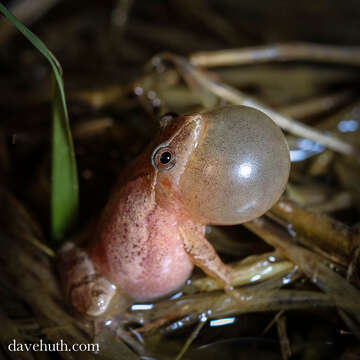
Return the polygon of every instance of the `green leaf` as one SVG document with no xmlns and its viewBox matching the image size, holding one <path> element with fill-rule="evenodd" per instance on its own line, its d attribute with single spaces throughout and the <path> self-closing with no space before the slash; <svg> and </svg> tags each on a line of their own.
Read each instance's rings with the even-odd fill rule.
<svg viewBox="0 0 360 360">
<path fill-rule="evenodd" d="M 77 219 L 78 205 L 78 183 L 76 163 L 66 103 L 61 66 L 55 57 L 42 41 L 19 21 L 0 3 L 0 12 L 12 22 L 16 27 L 37 49 L 49 62 L 53 72 L 52 95 L 52 116 L 53 120 L 52 143 L 52 169 L 51 174 L 52 178 L 51 195 L 51 229 L 53 238 L 59 246 L 60 240 L 71 227 Z"/>
</svg>

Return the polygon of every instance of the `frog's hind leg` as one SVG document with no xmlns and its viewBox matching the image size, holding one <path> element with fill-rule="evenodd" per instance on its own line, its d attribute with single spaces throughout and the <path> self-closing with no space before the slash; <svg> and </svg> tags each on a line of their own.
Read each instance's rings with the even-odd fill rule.
<svg viewBox="0 0 360 360">
<path fill-rule="evenodd" d="M 66 297 L 74 308 L 81 313 L 91 316 L 98 316 L 104 313 L 116 291 L 116 287 L 96 270 L 92 261 L 84 250 L 70 242 L 63 245 L 59 252 L 59 269 L 62 285 L 65 291 Z"/>
</svg>

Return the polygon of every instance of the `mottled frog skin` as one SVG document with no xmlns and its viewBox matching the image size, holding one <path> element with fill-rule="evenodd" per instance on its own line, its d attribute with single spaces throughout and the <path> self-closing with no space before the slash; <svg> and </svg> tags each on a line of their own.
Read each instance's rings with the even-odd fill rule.
<svg viewBox="0 0 360 360">
<path fill-rule="evenodd" d="M 179 289 L 190 276 L 194 265 L 198 266 L 207 274 L 221 281 L 226 289 L 231 289 L 231 270 L 220 259 L 212 246 L 204 236 L 206 224 L 230 225 L 245 222 L 263 214 L 277 201 L 286 186 L 290 165 L 287 143 L 280 129 L 262 112 L 248 107 L 238 106 L 226 106 L 211 111 L 177 117 L 165 116 L 161 119 L 158 133 L 143 153 L 128 166 L 120 176 L 100 219 L 97 229 L 86 246 L 81 248 L 69 242 L 60 249 L 59 256 L 60 277 L 67 297 L 72 306 L 82 314 L 97 316 L 105 312 L 117 290 L 137 301 L 149 301 L 165 296 Z"/>
</svg>

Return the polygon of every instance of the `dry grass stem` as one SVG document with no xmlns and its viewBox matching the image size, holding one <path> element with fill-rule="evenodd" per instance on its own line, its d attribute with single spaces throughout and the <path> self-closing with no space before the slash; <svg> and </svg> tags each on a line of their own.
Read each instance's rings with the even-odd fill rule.
<svg viewBox="0 0 360 360">
<path fill-rule="evenodd" d="M 230 264 L 232 271 L 232 285 L 237 286 L 254 283 L 268 279 L 274 276 L 283 275 L 294 270 L 294 264 L 281 258 L 275 253 L 268 253 L 264 254 L 251 256 L 243 260 L 236 263 Z M 211 291 L 223 289 L 223 285 L 218 281 L 209 277 L 205 277 L 192 281 L 193 286 L 201 291 Z"/>
<path fill-rule="evenodd" d="M 158 56 L 174 63 L 180 73 L 184 78 L 187 83 L 191 86 L 195 84 L 204 88 L 215 94 L 221 99 L 225 100 L 232 104 L 250 106 L 258 109 L 262 111 L 272 118 L 274 122 L 284 130 L 300 137 L 303 137 L 319 143 L 328 148 L 343 154 L 358 157 L 360 153 L 359 149 L 335 136 L 326 134 L 313 128 L 281 114 L 268 107 L 257 100 L 226 84 L 214 80 L 203 72 L 191 65 L 186 59 L 170 54 L 162 54 Z"/>
<path fill-rule="evenodd" d="M 321 62 L 356 66 L 360 65 L 360 47 L 346 47 L 307 43 L 287 43 L 237 49 L 232 49 L 216 51 L 200 52 L 195 53 L 190 56 L 191 63 L 197 66 L 202 67 L 231 66 L 260 63 L 272 61 L 302 61 Z"/>
<path fill-rule="evenodd" d="M 328 252 L 337 256 L 349 259 L 351 256 L 355 248 L 360 245 L 360 237 L 358 232 L 353 230 L 346 225 L 324 214 L 308 210 L 285 198 L 287 197 L 282 197 L 279 201 L 270 211 L 292 225 L 295 231 L 298 231 L 305 236 L 312 240 L 315 245 Z"/>
</svg>

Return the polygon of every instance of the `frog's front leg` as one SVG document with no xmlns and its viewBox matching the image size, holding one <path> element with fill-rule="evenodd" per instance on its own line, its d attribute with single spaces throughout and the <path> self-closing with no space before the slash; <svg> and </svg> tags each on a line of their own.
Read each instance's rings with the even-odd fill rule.
<svg viewBox="0 0 360 360">
<path fill-rule="evenodd" d="M 180 227 L 180 231 L 183 241 L 185 250 L 188 254 L 194 264 L 202 269 L 205 273 L 221 282 L 224 286 L 225 290 L 231 291 L 232 287 L 231 285 L 232 277 L 231 269 L 221 261 L 215 250 L 205 237 L 203 233 L 203 226 L 192 225 L 190 226 L 184 226 Z"/>
<path fill-rule="evenodd" d="M 182 236 L 185 250 L 188 254 L 194 264 L 202 269 L 205 273 L 221 282 L 224 287 L 224 291 L 236 301 L 239 302 L 243 301 L 241 295 L 232 287 L 232 272 L 231 268 L 222 262 L 212 245 L 208 241 L 203 234 L 202 227 L 194 225 L 188 227 L 180 227 L 180 232 Z"/>
<path fill-rule="evenodd" d="M 116 291 L 116 287 L 96 270 L 92 261 L 84 250 L 69 241 L 63 245 L 59 252 L 59 260 L 60 278 L 68 300 L 76 310 L 83 314 L 91 316 L 98 316 L 103 314 L 107 308 Z"/>
</svg>

